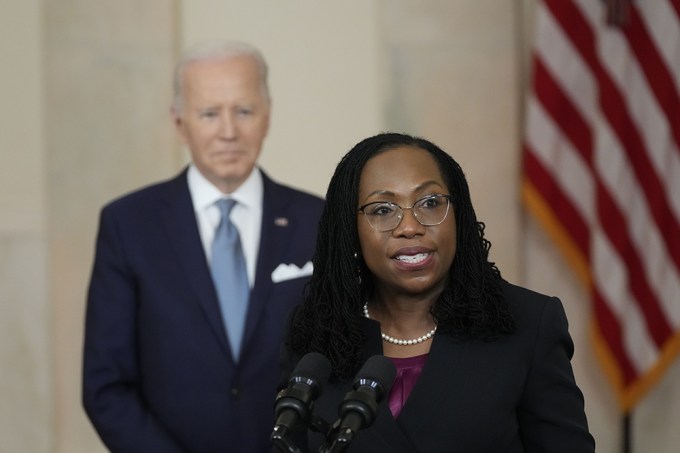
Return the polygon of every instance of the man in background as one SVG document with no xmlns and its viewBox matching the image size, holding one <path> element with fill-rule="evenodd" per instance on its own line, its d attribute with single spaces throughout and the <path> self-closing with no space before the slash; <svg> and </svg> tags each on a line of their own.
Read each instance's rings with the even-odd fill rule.
<svg viewBox="0 0 680 453">
<path fill-rule="evenodd" d="M 283 326 L 290 308 L 299 302 L 309 274 L 318 220 L 323 207 L 322 199 L 273 182 L 256 164 L 269 127 L 271 105 L 265 61 L 257 50 L 243 43 L 214 43 L 190 48 L 176 64 L 172 116 L 179 135 L 190 151 L 192 163 L 175 178 L 139 190 L 108 203 L 102 210 L 87 304 L 83 370 L 83 406 L 104 443 L 112 452 L 271 452 L 269 438 L 274 422 L 273 406 L 279 375 L 279 350 Z"/>
</svg>

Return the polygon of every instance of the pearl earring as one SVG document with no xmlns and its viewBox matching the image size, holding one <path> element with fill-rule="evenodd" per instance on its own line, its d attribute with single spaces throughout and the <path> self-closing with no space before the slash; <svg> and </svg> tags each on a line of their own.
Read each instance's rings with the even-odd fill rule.
<svg viewBox="0 0 680 453">
<path fill-rule="evenodd" d="M 359 255 L 358 252 L 354 252 L 354 258 L 356 262 L 356 266 L 355 271 L 357 277 L 358 283 L 361 287 L 362 282 L 361 273 L 361 267 L 359 259 Z"/>
</svg>

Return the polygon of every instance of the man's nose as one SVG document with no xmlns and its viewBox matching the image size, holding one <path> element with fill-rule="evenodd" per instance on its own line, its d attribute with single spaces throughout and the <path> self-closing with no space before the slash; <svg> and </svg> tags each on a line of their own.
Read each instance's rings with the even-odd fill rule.
<svg viewBox="0 0 680 453">
<path fill-rule="evenodd" d="M 234 138 L 237 134 L 237 126 L 235 120 L 231 114 L 226 114 L 222 116 L 220 126 L 220 134 L 223 138 L 230 139 Z"/>
</svg>

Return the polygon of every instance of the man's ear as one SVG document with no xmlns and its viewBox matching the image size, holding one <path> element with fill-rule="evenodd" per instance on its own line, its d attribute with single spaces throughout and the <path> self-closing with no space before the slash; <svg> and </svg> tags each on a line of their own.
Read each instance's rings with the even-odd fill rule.
<svg viewBox="0 0 680 453">
<path fill-rule="evenodd" d="M 176 135 L 183 141 L 185 141 L 185 133 L 183 119 L 174 106 L 170 107 L 170 113 L 171 119 L 175 127 Z"/>
</svg>

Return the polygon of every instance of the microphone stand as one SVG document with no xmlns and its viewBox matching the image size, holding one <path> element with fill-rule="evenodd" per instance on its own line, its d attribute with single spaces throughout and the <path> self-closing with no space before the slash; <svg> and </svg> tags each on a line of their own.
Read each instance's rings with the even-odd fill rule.
<svg viewBox="0 0 680 453">
<path fill-rule="evenodd" d="M 330 446 L 330 447 L 326 444 L 322 445 L 319 449 L 319 453 L 336 453 L 343 452 L 349 445 L 350 440 L 346 440 L 343 438 L 337 437 Z M 353 437 L 353 434 L 350 435 Z M 350 430 L 345 430 L 348 431 Z"/>
<path fill-rule="evenodd" d="M 275 427 L 273 432 L 271 436 L 271 441 L 275 447 L 277 447 L 279 451 L 287 453 L 303 453 L 289 438 L 286 434 L 283 429 L 279 429 L 279 427 Z"/>
<path fill-rule="evenodd" d="M 326 443 L 320 447 L 319 453 L 339 453 L 344 451 L 349 445 L 359 430 L 372 424 L 377 415 L 378 409 L 378 405 L 375 398 L 369 394 L 358 390 L 354 390 L 349 392 L 340 407 L 341 418 L 334 423 L 333 428 L 326 437 Z"/>
<path fill-rule="evenodd" d="M 290 431 L 283 427 L 276 426 L 271 436 L 271 440 L 274 446 L 278 448 L 279 451 L 286 453 L 302 453 L 302 450 L 291 441 L 289 437 Z M 326 439 L 326 443 L 328 443 L 330 438 L 330 425 L 327 421 L 320 417 L 312 416 L 309 425 L 308 429 L 315 432 L 322 433 Z M 327 447 L 325 444 L 320 447 L 319 453 L 323 453 Z"/>
<path fill-rule="evenodd" d="M 353 436 L 350 432 L 350 439 L 340 438 L 341 433 L 337 431 L 335 435 L 332 434 L 339 428 L 337 421 L 333 430 L 326 435 L 326 439 L 325 443 L 320 446 L 317 453 L 338 453 L 344 451 L 347 447 Z M 344 431 L 349 431 L 348 429 Z"/>
</svg>

